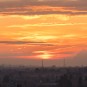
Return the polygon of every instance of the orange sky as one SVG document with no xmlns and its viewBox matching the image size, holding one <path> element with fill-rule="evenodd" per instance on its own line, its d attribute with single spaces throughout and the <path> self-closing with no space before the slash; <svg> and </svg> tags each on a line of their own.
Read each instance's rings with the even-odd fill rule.
<svg viewBox="0 0 87 87">
<path fill-rule="evenodd" d="M 31 6 L 31 7 L 27 5 L 23 7 L 23 6 L 20 8 L 24 10 L 23 11 L 21 15 L 18 13 L 21 13 L 22 10 L 21 11 L 19 6 L 18 8 L 20 11 L 16 10 L 18 9 L 14 6 L 15 7 L 9 7 L 4 8 L 4 10 L 0 12 L 0 58 L 23 58 L 36 59 L 40 58 L 47 59 L 54 59 L 67 58 L 71 58 L 78 54 L 78 53 L 82 51 L 87 50 L 87 14 L 80 14 L 78 13 L 85 11 L 83 10 L 76 9 L 73 7 L 69 7 L 69 8 L 65 6 L 52 6 L 48 5 L 48 6 L 44 4 L 45 5 L 35 6 Z M 28 9 L 33 9 L 28 13 L 33 13 L 30 15 L 31 14 L 27 15 L 23 14 L 23 12 L 30 10 Z M 7 4 L 9 0 L 7 1 L 4 0 L 4 2 L 1 1 L 0 4 L 6 2 Z M 57 13 L 54 11 L 59 11 L 63 12 L 64 11 L 65 13 Z M 69 11 L 75 14 L 67 14 L 66 12 Z M 53 12 L 54 13 L 49 13 L 49 11 Z M 42 13 L 45 11 L 46 11 L 46 13 Z M 35 11 L 36 12 L 38 13 L 36 15 Z M 40 1 L 41 3 L 42 4 L 42 1 Z M 39 11 L 40 14 L 38 14 Z M 7 10 L 5 9 L 7 8 Z M 13 8 L 13 12 L 12 10 Z"/>
<path fill-rule="evenodd" d="M 85 15 L 73 16 L 61 15 L 51 14 L 53 15 L 48 14 L 50 15 L 46 15 L 28 16 L 20 16 L 16 15 L 12 16 L 0 16 L 0 52 L 1 58 L 3 54 L 3 57 L 10 56 L 17 57 L 22 56 L 25 58 L 36 58 L 37 55 L 45 55 L 44 52 L 45 52 L 50 55 L 53 55 L 50 57 L 54 58 L 57 58 L 73 56 L 74 55 L 80 51 L 86 49 L 87 45 L 87 15 L 83 16 Z M 21 43 L 27 41 L 29 43 Z M 22 41 L 20 44 L 19 41 Z M 39 54 L 37 53 L 38 51 L 39 53 Z M 13 40 L 13 44 L 12 42 Z"/>
</svg>

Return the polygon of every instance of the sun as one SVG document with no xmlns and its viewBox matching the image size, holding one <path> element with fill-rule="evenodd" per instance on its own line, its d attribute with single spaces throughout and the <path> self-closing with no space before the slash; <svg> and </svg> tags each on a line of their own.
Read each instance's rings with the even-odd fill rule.
<svg viewBox="0 0 87 87">
<path fill-rule="evenodd" d="M 42 59 L 50 59 L 52 56 L 52 54 L 51 54 L 46 51 L 42 51 L 41 54 L 40 54 L 36 57 L 38 57 Z"/>
<path fill-rule="evenodd" d="M 45 53 L 39 56 L 43 59 L 50 59 L 52 55 L 47 53 Z"/>
</svg>

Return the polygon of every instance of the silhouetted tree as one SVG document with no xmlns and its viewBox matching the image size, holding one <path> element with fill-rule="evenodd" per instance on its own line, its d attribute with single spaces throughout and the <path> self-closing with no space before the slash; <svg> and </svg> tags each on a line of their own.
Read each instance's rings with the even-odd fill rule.
<svg viewBox="0 0 87 87">
<path fill-rule="evenodd" d="M 21 84 L 17 84 L 17 87 L 22 87 L 22 85 Z"/>
<path fill-rule="evenodd" d="M 5 75 L 3 78 L 3 83 L 8 83 L 9 81 L 10 80 L 8 75 Z"/>
<path fill-rule="evenodd" d="M 82 77 L 79 77 L 78 80 L 78 87 L 83 87 L 83 81 Z"/>
<path fill-rule="evenodd" d="M 58 87 L 72 87 L 72 83 L 70 79 L 69 79 L 67 75 L 63 75 L 65 76 L 61 76 L 59 80 L 59 84 Z"/>
<path fill-rule="evenodd" d="M 0 87 L 3 87 L 1 85 L 0 83 Z"/>
</svg>

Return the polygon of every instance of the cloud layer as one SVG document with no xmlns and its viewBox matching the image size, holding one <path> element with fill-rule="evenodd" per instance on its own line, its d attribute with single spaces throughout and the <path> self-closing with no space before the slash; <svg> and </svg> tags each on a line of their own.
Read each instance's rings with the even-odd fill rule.
<svg viewBox="0 0 87 87">
<path fill-rule="evenodd" d="M 36 15 L 51 14 L 65 14 L 74 15 L 87 14 L 87 0 L 18 0 L 20 1 L 9 0 L 2 2 L 2 0 L 0 2 L 0 14 L 20 15 Z"/>
</svg>

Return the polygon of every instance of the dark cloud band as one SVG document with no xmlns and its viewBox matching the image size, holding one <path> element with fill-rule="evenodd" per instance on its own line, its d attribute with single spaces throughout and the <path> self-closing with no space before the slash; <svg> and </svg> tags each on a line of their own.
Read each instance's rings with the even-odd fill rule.
<svg viewBox="0 0 87 87">
<path fill-rule="evenodd" d="M 18 1 L 9 1 L 7 2 L 3 1 L 5 2 L 0 2 L 0 14 L 17 15 L 36 15 L 51 14 L 65 14 L 76 15 L 83 14 L 87 14 L 87 0 L 20 0 Z M 42 11 L 43 6 L 49 6 L 49 10 L 48 7 L 46 10 L 46 8 L 43 10 Z M 55 10 L 55 7 L 60 8 L 64 8 L 60 10 L 58 9 Z M 40 7 L 38 10 L 37 7 Z"/>
<path fill-rule="evenodd" d="M 55 46 L 53 44 L 44 42 L 31 41 L 0 41 L 0 45 L 1 44 L 14 45 L 25 45 L 23 44 L 32 45 L 38 45 L 51 46 Z"/>
</svg>

